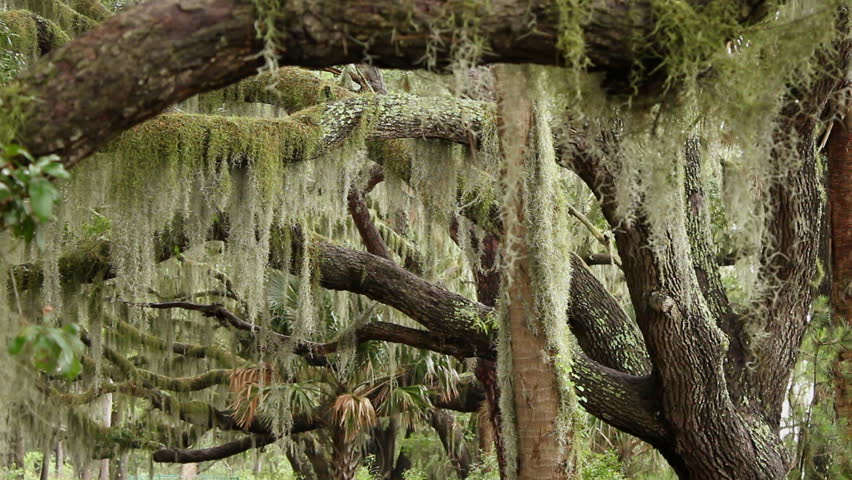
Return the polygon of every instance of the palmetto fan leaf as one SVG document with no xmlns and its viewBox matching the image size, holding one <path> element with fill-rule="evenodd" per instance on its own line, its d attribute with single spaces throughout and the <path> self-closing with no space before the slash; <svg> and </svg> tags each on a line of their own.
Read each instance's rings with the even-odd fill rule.
<svg viewBox="0 0 852 480">
<path fill-rule="evenodd" d="M 257 366 L 235 369 L 231 372 L 229 389 L 233 396 L 230 406 L 237 425 L 244 430 L 254 421 L 259 407 L 268 394 L 266 387 L 280 380 L 277 370 L 274 366 L 267 364 L 262 364 Z"/>
<path fill-rule="evenodd" d="M 402 386 L 397 385 L 390 386 L 383 396 L 379 408 L 379 413 L 383 415 L 388 415 L 395 412 L 399 413 L 406 419 L 408 424 L 413 424 L 416 420 L 425 418 L 433 407 L 429 397 L 428 389 L 423 385 L 418 385 Z"/>
<path fill-rule="evenodd" d="M 338 396 L 330 408 L 330 412 L 334 420 L 346 433 L 347 441 L 351 441 L 362 431 L 366 428 L 375 425 L 377 421 L 377 412 L 371 400 L 366 396 L 353 393 L 345 393 Z"/>
</svg>

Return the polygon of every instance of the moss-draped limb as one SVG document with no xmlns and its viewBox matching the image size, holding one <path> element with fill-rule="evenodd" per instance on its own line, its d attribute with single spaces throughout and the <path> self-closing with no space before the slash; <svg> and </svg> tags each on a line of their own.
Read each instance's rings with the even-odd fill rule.
<svg viewBox="0 0 852 480">
<path fill-rule="evenodd" d="M 140 382 L 158 389 L 176 392 L 188 392 L 202 390 L 219 385 L 226 385 L 230 382 L 231 369 L 219 369 L 211 370 L 199 375 L 188 377 L 172 377 L 159 374 L 134 366 L 132 362 L 125 357 L 109 347 L 103 347 L 104 356 L 122 372 L 128 380 Z"/>
<path fill-rule="evenodd" d="M 328 365 L 327 354 L 337 352 L 341 346 L 339 341 L 320 343 L 306 341 L 283 335 L 261 326 L 249 323 L 235 315 L 219 304 L 200 304 L 183 301 L 154 303 L 136 303 L 124 302 L 131 306 L 155 309 L 179 309 L 201 312 L 203 316 L 213 317 L 233 328 L 255 334 L 262 333 L 278 343 L 281 348 L 292 348 L 292 352 L 303 357 L 312 365 L 323 366 Z M 461 338 L 438 331 L 429 331 L 416 329 L 387 322 L 372 322 L 354 329 L 354 338 L 358 343 L 376 340 L 394 342 L 462 358 L 476 356 L 476 350 Z"/>
<path fill-rule="evenodd" d="M 370 254 L 320 242 L 315 253 L 319 261 L 321 286 L 332 289 L 352 291 L 397 308 L 427 327 L 428 331 L 414 330 L 414 336 L 405 340 L 426 348 L 440 344 L 444 347 L 436 350 L 456 356 L 482 356 L 493 359 L 492 343 L 474 324 L 474 319 L 489 316 L 491 309 L 433 284 L 393 263 Z M 629 324 L 629 320 L 614 300 L 588 270 L 581 270 L 578 266 L 582 261 L 577 257 L 573 261 L 579 277 L 572 284 L 572 305 L 577 307 L 568 312 L 572 329 L 588 355 L 605 365 L 630 373 L 642 373 L 645 367 L 641 338 Z M 85 272 L 76 280 L 85 283 L 97 278 L 109 278 L 114 272 L 107 258 L 100 255 L 82 254 L 72 251 L 60 261 L 64 272 Z M 391 339 L 381 325 L 365 326 L 363 339 Z M 20 275 L 39 276 L 41 271 L 39 265 L 28 265 L 17 270 Z M 88 243 L 83 248 L 85 252 L 108 251 L 108 242 L 101 240 L 102 244 Z M 272 266 L 283 269 L 289 266 L 278 264 L 273 257 Z M 425 343 L 415 340 L 422 335 Z"/>
<path fill-rule="evenodd" d="M 69 167 L 96 150 L 114 135 L 195 94 L 217 89 L 253 75 L 261 61 L 257 55 L 264 47 L 255 30 L 257 13 L 251 0 L 168 0 L 143 3 L 109 18 L 96 28 L 96 33 L 80 37 L 66 47 L 56 50 L 20 78 L 23 94 L 39 100 L 28 104 L 27 119 L 20 132 L 20 140 L 35 155 L 57 153 Z M 391 0 L 376 1 L 367 12 L 356 2 L 326 1 L 282 4 L 275 42 L 279 64 L 317 67 L 361 62 L 366 54 L 380 67 L 419 68 L 428 52 L 438 66 L 452 62 L 452 39 L 435 42 L 432 29 L 448 19 L 478 18 L 476 37 L 486 40 L 481 62 L 527 62 L 553 64 L 565 60 L 560 49 L 563 14 L 548 1 L 449 2 L 441 9 L 431 10 Z M 583 33 L 586 53 L 594 68 L 625 79 L 640 59 L 649 72 L 659 60 L 651 49 L 635 52 L 635 38 L 655 39 L 651 1 L 627 5 L 619 0 L 595 0 L 588 5 L 589 18 L 581 24 L 580 17 L 566 19 Z M 759 8 L 763 1 L 742 1 L 745 17 Z M 526 24 L 517 18 L 535 18 L 537 35 L 530 35 Z M 351 45 L 352 37 L 367 43 L 365 49 Z M 450 36 L 453 27 L 436 33 Z"/>
<path fill-rule="evenodd" d="M 695 272 L 700 289 L 709 309 L 718 325 L 726 335 L 729 342 L 725 365 L 725 371 L 728 384 L 728 390 L 735 402 L 741 401 L 744 394 L 741 375 L 746 371 L 748 361 L 742 320 L 735 315 L 723 285 L 719 269 L 719 259 L 712 240 L 712 225 L 709 210 L 709 200 L 705 193 L 701 178 L 700 139 L 689 137 L 684 148 L 684 185 L 685 205 L 687 210 L 686 221 L 686 231 Z"/>
<path fill-rule="evenodd" d="M 581 265 L 582 261 L 575 257 L 573 263 L 579 275 L 578 281 L 572 282 L 570 322 L 586 353 L 600 363 L 627 373 L 643 374 L 648 367 L 641 337 L 617 303 L 588 269 Z M 321 271 L 321 284 L 327 288 L 348 290 L 377 296 L 371 298 L 394 305 L 402 298 L 396 294 L 400 289 L 392 280 L 399 276 L 406 278 L 402 284 L 411 285 L 432 285 L 416 275 L 390 262 L 379 264 L 375 256 L 320 242 L 318 249 Z M 60 258 L 60 273 L 63 278 L 87 284 L 97 278 L 109 279 L 115 274 L 107 256 L 110 246 L 106 240 L 86 241 Z M 411 307 L 399 306 L 400 310 L 422 320 L 435 332 L 450 332 L 443 329 L 443 318 L 469 320 L 464 313 L 469 300 L 433 286 L 435 298 L 448 299 L 447 308 L 432 310 L 419 303 Z M 14 267 L 17 285 L 40 285 L 42 276 L 39 264 L 27 264 Z M 483 306 L 472 306 L 471 313 L 487 314 L 490 310 Z M 466 326 L 461 332 L 450 335 L 464 337 L 477 329 Z M 167 258 L 170 250 L 164 247 L 156 249 L 163 252 L 162 261 Z M 272 257 L 272 266 L 287 269 L 290 265 L 281 265 Z M 487 343 L 480 345 L 480 350 L 488 349 Z M 424 319 L 424 315 L 433 315 L 433 320 Z M 456 306 L 453 299 L 461 303 Z"/>
<path fill-rule="evenodd" d="M 809 322 L 814 291 L 813 281 L 817 258 L 821 201 L 821 182 L 818 178 L 815 150 L 816 120 L 833 94 L 844 85 L 852 60 L 852 39 L 847 33 L 832 46 L 817 53 L 817 60 L 826 67 L 807 89 L 791 91 L 779 115 L 775 141 L 770 160 L 772 167 L 783 175 L 783 179 L 770 183 L 765 247 L 760 253 L 760 276 L 766 287 L 764 294 L 750 308 L 750 313 L 760 319 L 766 338 L 755 347 L 757 363 L 754 370 L 748 372 L 755 400 L 775 431 L 779 430 L 785 391 L 781 386 L 786 385 L 797 357 L 802 337 Z M 841 32 L 849 32 L 848 10 L 837 26 Z"/>
<path fill-rule="evenodd" d="M 114 365 L 124 381 L 133 382 L 138 382 L 148 389 L 153 388 L 177 392 L 186 392 L 202 390 L 218 385 L 226 385 L 230 382 L 231 369 L 219 369 L 211 370 L 199 375 L 188 377 L 172 377 L 163 375 L 135 366 L 133 362 L 110 347 L 103 346 L 102 351 L 104 358 Z M 85 333 L 81 338 L 86 345 L 91 346 L 93 341 Z"/>
<path fill-rule="evenodd" d="M 462 144 L 476 144 L 481 133 L 489 127 L 489 107 L 479 102 L 448 98 L 426 98 L 407 94 L 384 95 L 366 95 L 313 106 L 294 113 L 292 117 L 279 119 L 261 118 L 240 118 L 238 124 L 233 117 L 171 113 L 162 115 L 125 133 L 117 142 L 106 148 L 105 152 L 122 151 L 125 144 L 132 144 L 143 139 L 155 149 L 160 145 L 165 149 L 180 142 L 185 134 L 194 138 L 215 135 L 230 135 L 240 139 L 229 153 L 232 158 L 240 158 L 252 152 L 240 149 L 254 147 L 252 140 L 264 131 L 273 136 L 303 147 L 297 148 L 279 147 L 293 155 L 281 158 L 283 163 L 295 163 L 308 160 L 333 149 L 345 141 L 361 134 L 371 140 L 385 140 L 405 138 L 422 138 L 439 139 Z M 369 126 L 364 132 L 357 132 L 365 122 Z M 184 143 L 191 143 L 188 137 Z"/>
<path fill-rule="evenodd" d="M 377 95 L 368 94 L 345 100 L 325 104 L 294 114 L 293 119 L 306 122 L 313 121 L 323 126 L 322 150 L 329 149 L 349 138 L 364 123 L 368 124 L 367 138 L 382 140 L 404 138 L 438 139 L 468 145 L 478 145 L 482 135 L 491 125 L 490 107 L 486 104 L 469 100 L 440 97 L 420 97 L 408 94 Z"/>
<path fill-rule="evenodd" d="M 749 420 L 749 413 L 740 411 L 728 392 L 728 380 L 723 366 L 727 352 L 727 340 L 701 294 L 688 245 L 677 242 L 686 236 L 686 226 L 677 222 L 687 212 L 675 212 L 673 221 L 663 224 L 664 231 L 653 231 L 648 217 L 643 211 L 631 222 L 626 222 L 619 207 L 613 167 L 600 165 L 603 159 L 580 151 L 569 163 L 599 199 L 603 213 L 614 233 L 636 316 L 654 366 L 655 380 L 661 382 L 661 411 L 664 422 L 671 431 L 669 440 L 673 446 L 670 462 L 673 467 L 688 469 L 688 474 L 697 478 L 711 478 L 732 468 L 756 478 L 777 478 L 787 467 L 778 438 L 763 433 L 766 427 Z M 701 431 L 714 431 L 712 438 L 726 437 L 731 448 L 726 452 L 724 461 L 709 458 L 702 452 L 718 446 L 717 440 L 709 441 L 710 436 L 695 434 L 695 425 L 703 425 Z M 766 459 L 757 465 L 740 449 L 743 444 L 752 445 Z M 618 151 L 617 145 L 609 145 L 598 150 Z M 607 161 L 630 161 L 616 156 Z M 664 238 L 664 242 L 653 243 L 653 238 Z M 684 188 L 676 182 L 673 188 Z M 701 339 L 700 347 L 693 339 Z M 677 249 L 687 249 L 686 255 Z M 614 141 L 610 138 L 596 141 Z"/>
<path fill-rule="evenodd" d="M 602 365 L 624 373 L 635 375 L 648 375 L 651 370 L 651 363 L 641 334 L 635 322 L 628 317 L 617 301 L 587 267 L 579 256 L 572 254 L 572 267 L 571 298 L 568 315 L 571 329 L 584 353 Z"/>
<path fill-rule="evenodd" d="M 72 0 L 69 5 L 74 10 L 80 14 L 85 16 L 96 22 L 100 22 L 110 17 L 113 13 L 98 0 Z"/>
<path fill-rule="evenodd" d="M 228 368 L 235 368 L 247 364 L 246 360 L 221 347 L 214 345 L 197 345 L 181 343 L 170 343 L 157 336 L 147 334 L 126 322 L 121 320 L 115 320 L 113 324 L 118 332 L 125 338 L 129 340 L 140 344 L 149 347 L 173 352 L 191 358 L 211 358 L 219 361 Z"/>
</svg>

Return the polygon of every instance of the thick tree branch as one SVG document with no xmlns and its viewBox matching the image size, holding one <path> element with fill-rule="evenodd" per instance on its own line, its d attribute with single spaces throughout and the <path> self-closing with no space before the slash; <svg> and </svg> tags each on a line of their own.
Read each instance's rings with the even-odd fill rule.
<svg viewBox="0 0 852 480">
<path fill-rule="evenodd" d="M 37 156 L 56 152 L 70 166 L 99 148 L 116 134 L 163 111 L 166 107 L 195 94 L 219 88 L 253 75 L 262 60 L 258 55 L 264 47 L 255 30 L 257 16 L 251 0 L 157 0 L 129 8 L 64 47 L 54 51 L 20 78 L 24 96 L 36 99 L 27 105 L 28 115 L 19 137 Z M 439 6 L 429 2 L 411 4 L 388 0 L 373 2 L 367 10 L 359 3 L 326 0 L 311 2 L 281 2 L 276 42 L 280 64 L 321 67 L 359 62 L 367 57 L 378 67 L 423 68 L 425 60 L 444 66 L 452 60 L 452 31 L 470 27 L 465 18 L 477 18 L 471 37 L 485 41 L 482 62 L 524 62 L 554 64 L 563 58 L 558 49 L 560 11 L 549 1 L 448 2 Z M 633 38 L 653 38 L 654 27 L 650 2 L 626 2 L 622 0 L 596 0 L 589 5 L 590 17 L 583 27 L 587 54 L 593 69 L 607 72 L 613 77 L 625 80 L 641 58 L 647 72 L 660 60 L 649 51 L 635 52 Z M 763 1 L 743 1 L 744 18 L 753 16 Z M 534 19 L 536 35 L 531 35 L 528 26 Z"/>
<path fill-rule="evenodd" d="M 572 267 L 571 298 L 568 315 L 571 329 L 584 353 L 602 365 L 631 375 L 648 375 L 651 370 L 651 364 L 642 336 L 635 322 L 630 319 L 615 299 L 589 270 L 579 256 L 572 254 Z"/>
<path fill-rule="evenodd" d="M 729 342 L 726 358 L 725 369 L 728 391 L 735 403 L 740 403 L 745 395 L 742 376 L 747 366 L 748 359 L 746 353 L 748 348 L 743 333 L 743 322 L 734 313 L 721 279 L 718 264 L 718 256 L 712 241 L 711 220 L 708 206 L 700 176 L 701 161 L 700 156 L 700 139 L 690 137 L 685 144 L 685 182 L 686 231 L 696 278 L 702 294 L 716 323 L 726 335 Z"/>
<path fill-rule="evenodd" d="M 154 452 L 153 461 L 160 463 L 195 463 L 223 459 L 256 448 L 261 448 L 276 441 L 276 437 L 271 432 L 255 434 L 214 447 L 201 449 L 163 448 Z M 307 432 L 321 427 L 325 424 L 319 420 L 301 416 L 296 416 L 289 431 L 290 435 Z"/>
<path fill-rule="evenodd" d="M 754 315 L 764 323 L 765 339 L 756 348 L 756 366 L 750 373 L 754 397 L 773 429 L 779 429 L 786 386 L 799 350 L 802 336 L 807 325 L 814 291 L 813 280 L 818 249 L 819 225 L 821 204 L 815 152 L 816 121 L 832 94 L 844 83 L 852 53 L 852 39 L 846 34 L 833 48 L 818 53 L 817 58 L 826 68 L 810 87 L 802 91 L 792 91 L 780 115 L 771 161 L 778 171 L 785 173 L 784 179 L 773 181 L 769 188 L 767 237 L 764 241 L 760 259 L 761 277 L 766 293 L 753 308 Z M 848 10 L 840 19 L 838 28 L 848 32 Z"/>
<path fill-rule="evenodd" d="M 269 434 L 263 435 L 252 435 L 214 447 L 199 449 L 165 448 L 157 450 L 153 454 L 153 461 L 160 463 L 197 463 L 205 461 L 219 460 L 233 456 L 255 448 L 261 448 L 275 442 L 276 436 Z"/>
<path fill-rule="evenodd" d="M 368 324 L 355 333 L 359 341 L 372 340 L 400 341 L 417 347 L 430 349 L 459 357 L 477 356 L 488 359 L 495 358 L 491 340 L 473 325 L 473 318 L 487 319 L 491 309 L 430 283 L 397 265 L 368 253 L 321 243 L 310 249 L 319 261 L 321 283 L 324 287 L 352 291 L 394 307 L 418 321 L 429 329 L 424 331 L 387 324 Z M 647 360 L 641 346 L 641 340 L 624 313 L 603 287 L 583 265 L 579 258 L 574 258 L 575 280 L 572 284 L 572 304 L 576 307 L 569 313 L 572 326 L 583 348 L 602 363 L 626 372 L 641 374 L 647 371 Z M 166 302 L 159 307 L 180 308 L 184 307 L 219 318 L 242 330 L 257 332 L 258 326 L 253 326 L 229 312 L 221 305 L 207 305 L 188 302 Z M 332 352 L 337 344 L 333 343 L 305 345 L 305 351 L 320 359 L 321 351 Z M 105 259 L 98 268 L 92 267 L 92 278 L 98 275 L 97 271 L 111 271 Z M 33 275 L 38 271 L 37 266 L 27 270 Z M 584 386 L 584 379 L 577 378 L 578 385 Z"/>
</svg>

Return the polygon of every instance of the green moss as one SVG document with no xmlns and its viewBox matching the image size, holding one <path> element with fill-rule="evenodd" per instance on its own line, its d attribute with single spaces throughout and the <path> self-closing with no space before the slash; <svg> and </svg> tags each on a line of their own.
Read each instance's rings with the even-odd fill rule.
<svg viewBox="0 0 852 480">
<path fill-rule="evenodd" d="M 100 0 L 73 0 L 69 4 L 70 8 L 82 15 L 96 22 L 100 22 L 111 16 L 112 12 L 102 4 Z"/>
<path fill-rule="evenodd" d="M 353 93 L 331 82 L 323 80 L 316 73 L 306 69 L 295 67 L 283 67 L 273 71 L 267 71 L 225 88 L 198 96 L 198 108 L 201 113 L 220 114 L 229 115 L 247 102 L 263 103 L 284 109 L 288 114 L 323 103 L 353 97 Z"/>
<path fill-rule="evenodd" d="M 12 10 L 0 12 L 0 21 L 7 30 L 4 31 L 3 45 L 4 49 L 8 47 L 12 51 L 23 55 L 28 61 L 38 57 L 40 54 L 38 42 L 38 28 L 34 17 L 31 12 L 24 10 Z"/>
<path fill-rule="evenodd" d="M 75 37 L 95 27 L 98 23 L 91 18 L 76 11 L 62 0 L 21 0 L 20 7 L 30 11 L 44 18 L 55 22 L 63 31 L 72 33 Z M 76 3 L 83 3 L 96 0 L 80 0 Z"/>
<path fill-rule="evenodd" d="M 684 0 L 661 0 L 651 2 L 651 13 L 655 25 L 644 44 L 640 41 L 638 61 L 632 75 L 632 81 L 635 86 L 641 85 L 660 72 L 664 72 L 665 90 L 685 82 L 690 84 L 696 81 L 702 73 L 709 69 L 716 54 L 723 50 L 727 40 L 738 38 L 745 29 L 741 21 L 738 2 L 730 1 L 711 2 L 702 7 L 697 7 Z M 661 59 L 652 70 L 646 70 L 641 61 L 649 57 Z"/>
<path fill-rule="evenodd" d="M 69 38 L 60 27 L 53 22 L 45 19 L 25 10 L 11 10 L 9 11 L 0 11 L 0 42 L 4 46 L 0 51 L 0 84 L 6 83 L 10 80 L 27 64 L 38 58 L 41 54 L 43 49 L 54 49 L 68 42 Z"/>
<path fill-rule="evenodd" d="M 577 72 L 581 71 L 588 65 L 588 60 L 585 55 L 585 44 L 583 27 L 587 23 L 590 12 L 589 7 L 590 2 L 583 0 L 558 0 L 556 4 L 559 17 L 559 37 L 557 41 L 557 47 L 562 51 L 565 64 L 570 71 Z"/>
</svg>

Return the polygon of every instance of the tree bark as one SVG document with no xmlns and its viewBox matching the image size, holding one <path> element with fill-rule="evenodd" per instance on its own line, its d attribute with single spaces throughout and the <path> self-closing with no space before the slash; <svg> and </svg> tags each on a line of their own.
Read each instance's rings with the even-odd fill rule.
<svg viewBox="0 0 852 480">
<path fill-rule="evenodd" d="M 501 153 L 503 157 L 502 181 L 506 190 L 513 193 L 504 203 L 504 237 L 514 241 L 504 249 L 513 257 L 503 268 L 503 283 L 506 287 L 506 314 L 500 325 L 501 342 L 508 341 L 508 355 L 498 355 L 498 363 L 509 361 L 511 366 L 497 365 L 510 377 L 512 392 L 502 392 L 512 395 L 512 416 L 501 410 L 503 422 L 513 422 L 513 435 L 504 437 L 504 442 L 514 442 L 505 446 L 515 450 L 515 465 L 507 464 L 508 478 L 526 480 L 545 478 L 557 480 L 570 478 L 574 470 L 572 444 L 563 445 L 567 439 L 559 438 L 556 422 L 560 415 L 561 400 L 546 334 L 539 321 L 531 269 L 532 252 L 529 246 L 527 222 L 538 219 L 528 219 L 524 198 L 527 193 L 525 181 L 534 125 L 532 102 L 524 92 L 530 87 L 520 80 L 521 74 L 510 67 L 501 67 L 496 72 L 498 119 Z M 507 386 L 501 381 L 502 390 Z"/>
<path fill-rule="evenodd" d="M 59 479 L 63 473 L 65 458 L 64 460 L 64 455 L 63 440 L 59 439 L 61 440 L 57 440 L 55 448 L 55 474 Z M 125 478 L 120 480 L 126 480 Z"/>
<path fill-rule="evenodd" d="M 827 146 L 828 162 L 828 199 L 831 237 L 830 258 L 831 303 L 833 308 L 833 324 L 842 329 L 852 327 L 852 101 L 850 101 L 841 117 L 834 121 Z M 846 422 L 845 434 L 847 440 L 852 440 L 852 386 L 849 379 L 852 374 L 852 348 L 843 344 L 833 367 L 834 393 L 835 411 L 838 419 Z"/>
<path fill-rule="evenodd" d="M 332 442 L 332 460 L 330 463 L 332 480 L 354 480 L 356 472 L 360 464 L 361 458 L 361 452 L 357 442 L 357 435 L 352 435 L 340 426 L 335 425 L 329 428 Z"/>
<path fill-rule="evenodd" d="M 104 395 L 101 401 L 101 411 L 100 413 L 102 425 L 107 428 L 111 427 L 112 423 L 113 400 L 111 392 L 105 395 Z M 110 480 L 110 459 L 107 458 L 100 460 L 99 480 Z"/>
</svg>

